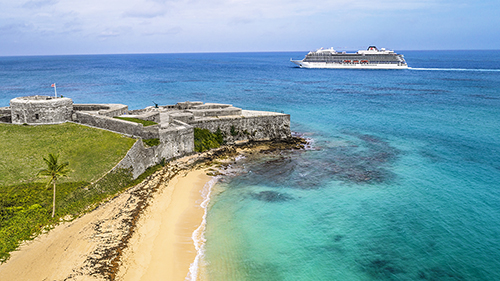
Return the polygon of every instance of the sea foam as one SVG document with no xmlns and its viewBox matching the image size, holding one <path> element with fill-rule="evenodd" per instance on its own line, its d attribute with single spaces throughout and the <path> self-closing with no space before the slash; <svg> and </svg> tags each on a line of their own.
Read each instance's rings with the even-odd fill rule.
<svg viewBox="0 0 500 281">
<path fill-rule="evenodd" d="M 190 266 L 188 274 L 185 279 L 189 281 L 196 281 L 198 277 L 198 273 L 201 262 L 202 264 L 205 251 L 205 243 L 206 241 L 204 233 L 206 226 L 206 219 L 208 211 L 208 205 L 209 205 L 212 188 L 217 182 L 219 177 L 214 177 L 208 182 L 207 182 L 201 191 L 201 193 L 203 200 L 200 205 L 204 210 L 203 219 L 199 227 L 193 232 L 192 237 L 197 254 L 194 261 Z"/>
</svg>

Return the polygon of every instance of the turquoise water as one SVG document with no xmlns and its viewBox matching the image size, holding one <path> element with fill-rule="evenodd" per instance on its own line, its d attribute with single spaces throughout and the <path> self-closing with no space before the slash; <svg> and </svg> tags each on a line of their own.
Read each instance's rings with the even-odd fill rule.
<svg viewBox="0 0 500 281">
<path fill-rule="evenodd" d="M 500 280 L 500 81 L 500 51 L 472 51 L 432 52 L 408 51 L 403 53 L 411 69 L 390 71 L 338 70 L 309 70 L 296 68 L 287 60 L 304 57 L 304 52 L 290 53 L 173 54 L 30 57 L 0 57 L 0 106 L 7 105 L 12 97 L 31 94 L 53 94 L 50 84 L 57 83 L 58 93 L 72 98 L 76 103 L 109 102 L 128 104 L 131 109 L 190 100 L 230 103 L 248 109 L 281 111 L 291 114 L 292 128 L 312 140 L 312 149 L 238 160 L 233 166 L 241 172 L 226 176 L 215 186 L 207 217 L 205 262 L 210 280 Z"/>
</svg>

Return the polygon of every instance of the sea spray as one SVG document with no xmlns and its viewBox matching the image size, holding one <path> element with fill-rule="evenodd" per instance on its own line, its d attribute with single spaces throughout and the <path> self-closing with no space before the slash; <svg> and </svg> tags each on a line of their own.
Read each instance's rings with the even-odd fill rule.
<svg viewBox="0 0 500 281">
<path fill-rule="evenodd" d="M 200 205 L 204 210 L 203 219 L 199 227 L 193 232 L 192 237 L 197 254 L 194 261 L 190 266 L 188 274 L 185 280 L 192 281 L 196 281 L 198 277 L 198 273 L 200 264 L 203 260 L 205 244 L 206 240 L 204 234 L 205 229 L 206 225 L 206 220 L 208 209 L 208 205 L 210 201 L 210 195 L 213 187 L 217 182 L 219 177 L 214 177 L 208 182 L 207 182 L 201 191 L 201 193 L 203 200 Z"/>
</svg>

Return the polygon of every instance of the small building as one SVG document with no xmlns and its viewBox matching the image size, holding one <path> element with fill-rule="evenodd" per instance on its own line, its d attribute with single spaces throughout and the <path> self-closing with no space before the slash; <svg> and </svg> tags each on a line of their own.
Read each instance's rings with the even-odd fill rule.
<svg viewBox="0 0 500 281">
<path fill-rule="evenodd" d="M 73 111 L 73 102 L 70 98 L 43 96 L 38 95 L 34 96 L 30 96 L 14 98 L 10 101 L 11 119 L 13 124 L 28 124 L 32 125 L 41 124 L 56 124 L 63 123 L 71 119 Z"/>
</svg>

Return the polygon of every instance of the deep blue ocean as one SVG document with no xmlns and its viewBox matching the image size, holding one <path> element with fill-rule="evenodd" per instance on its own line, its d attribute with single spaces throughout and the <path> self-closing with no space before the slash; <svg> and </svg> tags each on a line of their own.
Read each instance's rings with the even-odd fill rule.
<svg viewBox="0 0 500 281">
<path fill-rule="evenodd" d="M 51 56 L 29 57 L 0 57 L 0 106 L 7 106 L 11 98 L 28 95 L 53 95 L 52 82 L 57 84 L 57 93 L 72 98 L 75 103 L 123 103 L 133 110 L 157 104 L 164 105 L 188 100 L 227 103 L 246 109 L 276 111 L 291 114 L 291 129 L 311 139 L 312 149 L 238 160 L 234 165 L 238 172 L 224 177 L 214 188 L 208 211 L 204 264 L 205 279 L 220 281 L 264 280 L 500 280 L 500 51 L 402 51 L 411 70 L 329 70 L 297 68 L 288 60 L 304 58 L 305 52 Z"/>
</svg>

